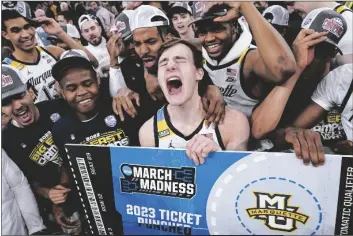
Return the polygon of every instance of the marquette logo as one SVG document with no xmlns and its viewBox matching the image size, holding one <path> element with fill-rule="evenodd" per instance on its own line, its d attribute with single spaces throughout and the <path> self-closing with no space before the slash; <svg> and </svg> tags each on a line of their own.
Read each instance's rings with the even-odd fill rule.
<svg viewBox="0 0 353 236">
<path fill-rule="evenodd" d="M 291 232 L 297 229 L 297 221 L 305 225 L 309 218 L 309 216 L 303 214 L 298 211 L 299 207 L 291 206 L 289 204 L 289 200 L 291 197 L 291 195 L 279 194 L 274 194 L 258 192 L 254 192 L 256 198 L 257 206 L 254 208 L 250 208 L 246 209 L 248 215 L 254 219 L 263 220 L 268 228 L 272 230 L 276 230 L 288 232 Z"/>
</svg>

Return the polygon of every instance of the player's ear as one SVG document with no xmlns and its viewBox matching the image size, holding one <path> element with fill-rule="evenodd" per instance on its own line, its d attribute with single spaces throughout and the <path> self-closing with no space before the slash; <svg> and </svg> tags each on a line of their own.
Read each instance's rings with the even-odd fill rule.
<svg viewBox="0 0 353 236">
<path fill-rule="evenodd" d="M 28 88 L 28 90 L 26 92 L 30 97 L 33 101 L 34 102 L 36 97 L 35 93 L 33 89 L 33 87 L 32 87 Z"/>
<path fill-rule="evenodd" d="M 8 36 L 7 32 L 3 31 L 2 30 L 2 35 L 5 39 L 10 40 L 9 36 Z"/>
<path fill-rule="evenodd" d="M 204 76 L 204 72 L 203 68 L 198 68 L 196 71 L 196 80 L 198 81 L 202 80 L 203 76 Z"/>
</svg>

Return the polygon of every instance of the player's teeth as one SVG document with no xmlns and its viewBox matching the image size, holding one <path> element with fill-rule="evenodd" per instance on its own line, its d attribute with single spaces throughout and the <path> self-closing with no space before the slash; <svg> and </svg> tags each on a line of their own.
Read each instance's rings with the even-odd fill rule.
<svg viewBox="0 0 353 236">
<path fill-rule="evenodd" d="M 172 77 L 167 80 L 170 81 L 178 80 L 178 78 L 176 77 Z"/>
<path fill-rule="evenodd" d="M 207 47 L 212 48 L 218 47 L 217 46 L 217 44 L 213 44 L 215 45 L 210 45 Z"/>
<path fill-rule="evenodd" d="M 84 104 L 88 103 L 91 99 L 87 99 L 79 102 L 80 104 Z"/>
</svg>

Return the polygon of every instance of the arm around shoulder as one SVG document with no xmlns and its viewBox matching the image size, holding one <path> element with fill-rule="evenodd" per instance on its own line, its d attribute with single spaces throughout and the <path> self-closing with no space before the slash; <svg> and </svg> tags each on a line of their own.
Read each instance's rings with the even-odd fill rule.
<svg viewBox="0 0 353 236">
<path fill-rule="evenodd" d="M 239 151 L 246 151 L 249 138 L 250 134 L 250 129 L 249 122 L 246 116 L 241 112 L 226 106 L 225 117 L 223 123 L 219 125 L 220 132 L 222 137 L 222 140 L 225 146 L 226 150 Z"/>
<path fill-rule="evenodd" d="M 156 146 L 154 138 L 154 129 L 153 127 L 154 117 L 151 118 L 143 124 L 139 131 L 139 139 L 141 147 L 154 147 Z"/>
</svg>

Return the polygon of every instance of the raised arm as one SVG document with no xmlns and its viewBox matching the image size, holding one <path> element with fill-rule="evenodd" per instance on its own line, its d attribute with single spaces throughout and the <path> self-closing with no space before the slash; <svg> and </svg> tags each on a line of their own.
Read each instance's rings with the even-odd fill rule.
<svg viewBox="0 0 353 236">
<path fill-rule="evenodd" d="M 87 55 L 94 66 L 94 67 L 98 67 L 98 62 L 94 56 L 83 46 L 72 38 L 68 36 L 60 26 L 54 19 L 45 17 L 41 17 L 33 19 L 35 20 L 40 23 L 41 23 L 44 30 L 46 32 L 51 35 L 54 35 L 64 42 L 72 49 L 79 49 L 84 51 Z M 49 51 L 54 54 L 54 56 L 58 57 L 61 55 L 55 54 L 59 52 L 58 50 L 54 51 L 52 51 L 51 47 L 48 47 Z"/>
<path fill-rule="evenodd" d="M 250 52 L 247 60 L 254 73 L 260 77 L 272 82 L 279 83 L 285 82 L 288 79 L 295 73 L 296 65 L 294 56 L 286 42 L 280 34 L 268 23 L 251 2 L 225 2 L 213 2 L 208 4 L 204 13 L 213 6 L 219 4 L 226 4 L 231 7 L 226 16 L 216 18 L 215 21 L 227 21 L 238 18 L 243 15 L 247 21 L 250 27 L 258 48 L 258 51 Z"/>
<path fill-rule="evenodd" d="M 252 136 L 257 139 L 261 139 L 276 128 L 281 118 L 289 98 L 300 76 L 304 70 L 312 61 L 314 57 L 314 48 L 313 46 L 325 40 L 325 32 L 321 33 L 316 33 L 310 30 L 303 29 L 299 34 L 293 44 L 293 51 L 295 55 L 298 67 L 295 74 L 287 81 L 283 84 L 275 87 L 258 107 L 254 111 L 251 118 L 252 120 Z M 304 126 L 299 128 L 305 128 Z"/>
</svg>

